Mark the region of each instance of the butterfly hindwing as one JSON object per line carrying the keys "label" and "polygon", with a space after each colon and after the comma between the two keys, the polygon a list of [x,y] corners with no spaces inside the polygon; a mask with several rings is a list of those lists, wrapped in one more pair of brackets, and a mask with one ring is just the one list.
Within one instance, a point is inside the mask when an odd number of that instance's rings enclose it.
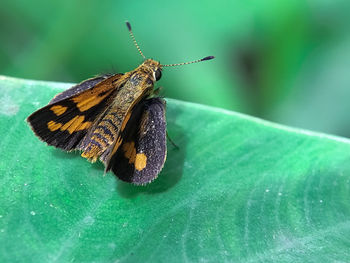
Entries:
{"label": "butterfly hindwing", "polygon": [[165,109],[165,100],[158,98],[151,98],[142,101],[135,106],[123,132],[121,133],[122,142],[115,154],[111,158],[106,169],[107,171],[111,169],[119,179],[139,185],[146,184],[156,179],[164,164],[166,157],[166,132]]}
{"label": "butterfly hindwing", "polygon": [[96,121],[106,108],[111,97],[117,89],[113,83],[121,78],[122,74],[102,76],[87,80],[59,94],[52,99],[49,104],[30,115],[27,119],[32,129],[39,138],[48,144],[68,151],[76,148],[79,143],[86,134],[88,130]]}

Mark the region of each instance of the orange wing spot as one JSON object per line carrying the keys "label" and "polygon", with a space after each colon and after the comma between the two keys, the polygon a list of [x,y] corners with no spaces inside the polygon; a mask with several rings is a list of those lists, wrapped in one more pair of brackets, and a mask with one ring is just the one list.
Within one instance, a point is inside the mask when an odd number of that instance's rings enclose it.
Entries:
{"label": "orange wing spot", "polygon": [[61,123],[57,123],[53,121],[51,121],[47,123],[48,129],[51,131],[55,131],[61,128],[62,124]]}
{"label": "orange wing spot", "polygon": [[60,128],[62,132],[66,130],[71,134],[76,131],[78,131],[86,129],[92,125],[92,123],[90,122],[83,122],[85,118],[85,116],[81,115],[77,115],[79,116],[76,116],[72,119],[66,123]]}
{"label": "orange wing spot", "polygon": [[135,164],[134,164],[136,169],[139,171],[143,170],[146,166],[147,162],[147,156],[143,153],[140,153],[136,154],[135,160]]}
{"label": "orange wing spot", "polygon": [[129,111],[125,117],[121,126],[121,131],[123,131],[125,129],[126,125],[129,120],[131,116],[132,111]]}
{"label": "orange wing spot", "polygon": [[89,122],[84,122],[78,127],[76,131],[84,130],[88,128],[92,125],[92,122],[87,121]]}
{"label": "orange wing spot", "polygon": [[52,111],[53,111],[56,116],[60,116],[61,115],[67,110],[67,107],[59,105],[54,105],[56,106],[53,106],[49,109]]}
{"label": "orange wing spot", "polygon": [[72,134],[80,124],[84,121],[85,117],[83,116],[75,116],[74,118],[69,121],[61,127],[61,131],[69,130],[67,131],[71,134]]}
{"label": "orange wing spot", "polygon": [[123,144],[123,148],[122,148],[124,152],[124,156],[128,159],[129,159],[129,163],[134,163],[136,154],[136,150],[134,146],[136,144],[133,142],[129,142],[131,143],[127,143]]}
{"label": "orange wing spot", "polygon": [[133,142],[129,142],[131,143],[127,143],[123,144],[123,148],[122,148],[124,152],[124,156],[128,159],[130,164],[134,164],[136,170],[140,171],[144,169],[146,167],[147,163],[147,156],[143,153],[137,153],[136,155],[135,143]]}
{"label": "orange wing spot", "polygon": [[79,101],[81,102],[76,101],[76,98],[73,98],[74,103],[75,102],[78,102],[76,106],[78,107],[81,112],[85,111],[98,104],[102,99],[100,101],[96,100],[96,97],[94,96],[92,97],[86,98],[85,100]]}
{"label": "orange wing spot", "polygon": [[104,94],[105,95],[100,96],[98,95],[106,90],[100,87],[101,88],[96,88],[96,90],[92,90],[88,92],[85,92],[80,95],[73,98],[72,99],[76,104],[76,105],[81,112],[85,111],[98,104],[112,92],[112,90],[109,91]]}

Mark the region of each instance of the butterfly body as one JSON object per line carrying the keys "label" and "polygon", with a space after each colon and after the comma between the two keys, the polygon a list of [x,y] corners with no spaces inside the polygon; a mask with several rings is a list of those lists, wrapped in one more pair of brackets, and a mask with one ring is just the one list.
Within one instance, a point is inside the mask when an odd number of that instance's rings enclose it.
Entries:
{"label": "butterfly body", "polygon": [[97,122],[95,126],[79,145],[79,150],[83,151],[82,156],[89,159],[94,162],[101,156],[101,160],[107,165],[110,158],[110,153],[114,153],[120,145],[122,138],[118,134],[126,128],[126,124],[130,117],[133,107],[143,99],[152,94],[155,80],[153,74],[161,66],[158,62],[148,59],[135,70],[122,75],[120,80],[115,83],[115,95],[109,103],[109,106],[99,122]]}

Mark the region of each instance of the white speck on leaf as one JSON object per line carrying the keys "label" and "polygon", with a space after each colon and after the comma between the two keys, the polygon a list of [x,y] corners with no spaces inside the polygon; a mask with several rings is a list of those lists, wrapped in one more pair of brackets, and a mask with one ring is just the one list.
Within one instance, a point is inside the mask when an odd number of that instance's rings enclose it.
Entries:
{"label": "white speck on leaf", "polygon": [[94,223],[95,219],[94,218],[90,216],[86,216],[83,221],[86,225],[92,225]]}
{"label": "white speck on leaf", "polygon": [[36,215],[35,211],[31,211],[30,214],[34,216],[35,215]]}
{"label": "white speck on leaf", "polygon": [[109,243],[108,246],[109,247],[112,249],[115,249],[116,248],[116,244],[114,243]]}

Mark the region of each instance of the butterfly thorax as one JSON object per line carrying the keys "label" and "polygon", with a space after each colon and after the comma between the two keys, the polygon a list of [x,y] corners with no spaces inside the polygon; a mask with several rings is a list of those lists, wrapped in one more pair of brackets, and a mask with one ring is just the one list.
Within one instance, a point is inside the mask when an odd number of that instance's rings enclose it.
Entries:
{"label": "butterfly thorax", "polygon": [[133,71],[126,73],[119,81],[115,83],[116,87],[109,106],[101,115],[100,119],[86,136],[85,136],[80,145],[80,149],[83,150],[82,156],[94,162],[99,158],[105,163],[108,163],[109,159],[116,151],[122,143],[122,138],[120,134],[124,129],[130,117],[133,107],[143,99],[152,94],[157,70],[160,70],[160,63],[154,60],[148,59]]}

